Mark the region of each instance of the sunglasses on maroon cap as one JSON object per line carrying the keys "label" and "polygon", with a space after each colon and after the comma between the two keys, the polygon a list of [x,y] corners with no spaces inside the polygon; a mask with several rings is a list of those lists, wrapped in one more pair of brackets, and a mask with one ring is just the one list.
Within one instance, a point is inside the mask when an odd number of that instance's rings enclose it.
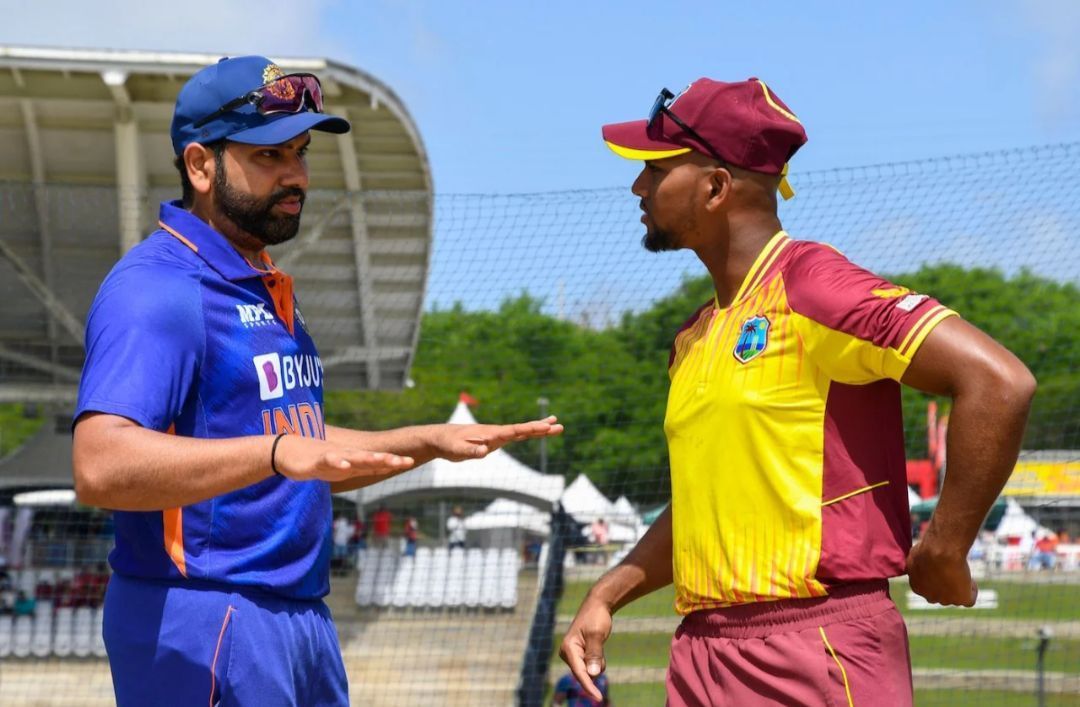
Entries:
{"label": "sunglasses on maroon cap", "polygon": [[300,113],[307,107],[318,113],[323,113],[323,101],[320,82],[317,77],[311,74],[290,74],[274,80],[224,104],[216,111],[194,123],[192,128],[199,128],[222,115],[248,104],[254,105],[258,113],[262,115],[281,113]]}
{"label": "sunglasses on maroon cap", "polygon": [[724,166],[727,167],[727,161],[719,155],[709,142],[702,137],[675,114],[670,109],[670,105],[674,102],[676,95],[666,88],[662,88],[649,113],[646,131],[652,138],[655,133],[658,138],[662,138],[662,131],[658,124],[658,118],[661,114],[665,115],[682,130],[708,150],[711,155]]}

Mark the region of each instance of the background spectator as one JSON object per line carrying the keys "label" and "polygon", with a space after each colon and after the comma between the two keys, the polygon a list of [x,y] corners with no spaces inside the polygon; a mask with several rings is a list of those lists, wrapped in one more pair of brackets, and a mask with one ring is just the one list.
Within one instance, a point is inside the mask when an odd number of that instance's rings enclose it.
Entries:
{"label": "background spectator", "polygon": [[467,533],[465,526],[463,514],[463,510],[461,506],[454,506],[451,516],[447,519],[446,526],[448,533],[449,548],[465,548],[466,535]]}
{"label": "background spectator", "polygon": [[404,552],[404,556],[415,556],[418,534],[418,523],[415,517],[410,516],[404,522],[403,531],[405,543]]}
{"label": "background spectator", "polygon": [[570,672],[560,678],[555,687],[553,698],[553,705],[565,705],[569,707],[612,707],[609,695],[609,686],[607,677],[604,673],[592,679],[604,700],[598,703],[586,694],[577,680]]}
{"label": "background spectator", "polygon": [[385,505],[380,505],[377,511],[372,515],[373,546],[380,549],[388,547],[392,521],[392,515]]}

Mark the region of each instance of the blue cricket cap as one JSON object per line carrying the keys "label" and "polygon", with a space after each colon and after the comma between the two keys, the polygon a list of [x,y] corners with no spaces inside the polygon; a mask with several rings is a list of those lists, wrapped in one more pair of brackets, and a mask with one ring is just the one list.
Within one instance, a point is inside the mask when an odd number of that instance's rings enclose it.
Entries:
{"label": "blue cricket cap", "polygon": [[182,88],[177,98],[171,128],[171,137],[175,155],[179,155],[192,142],[208,143],[223,139],[249,144],[270,145],[283,143],[311,129],[340,134],[348,132],[351,126],[346,119],[312,111],[307,107],[299,113],[260,114],[254,105],[246,104],[223,114],[197,128],[193,127],[195,123],[214,113],[225,104],[284,75],[281,69],[269,59],[261,56],[245,56],[222,59],[216,64],[204,68],[194,74]]}

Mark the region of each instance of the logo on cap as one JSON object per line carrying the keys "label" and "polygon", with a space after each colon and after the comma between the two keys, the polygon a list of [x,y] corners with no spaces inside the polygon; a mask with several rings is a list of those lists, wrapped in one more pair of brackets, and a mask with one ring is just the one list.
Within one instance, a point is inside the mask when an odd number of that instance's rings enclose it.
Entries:
{"label": "logo on cap", "polygon": [[264,68],[262,76],[264,84],[268,84],[286,75],[285,74],[282,69],[275,64],[271,63]]}

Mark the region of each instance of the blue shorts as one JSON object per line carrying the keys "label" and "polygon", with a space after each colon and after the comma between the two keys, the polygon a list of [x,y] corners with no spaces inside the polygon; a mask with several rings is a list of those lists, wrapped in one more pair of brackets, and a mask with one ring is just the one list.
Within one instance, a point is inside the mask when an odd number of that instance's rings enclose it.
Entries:
{"label": "blue shorts", "polygon": [[348,687],[336,631],[328,608],[321,600],[309,601],[290,600],[257,591],[236,592],[226,588],[193,582],[173,583],[135,579],[114,574],[109,583],[104,606],[104,634],[118,707],[217,705],[221,707],[335,707],[349,705]]}

